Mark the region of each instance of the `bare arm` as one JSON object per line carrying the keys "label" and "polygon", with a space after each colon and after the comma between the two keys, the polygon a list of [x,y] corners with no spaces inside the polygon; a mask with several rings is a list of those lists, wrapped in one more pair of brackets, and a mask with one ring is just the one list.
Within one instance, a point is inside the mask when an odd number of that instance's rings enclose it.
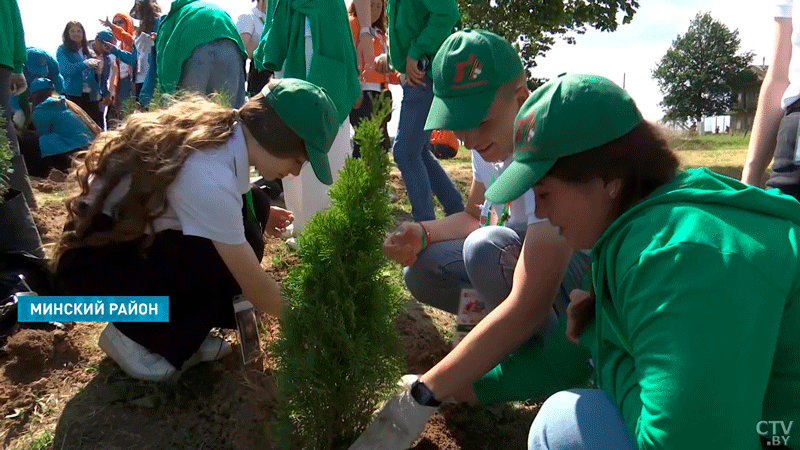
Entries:
{"label": "bare arm", "polygon": [[357,63],[359,68],[373,68],[375,64],[374,60],[376,55],[374,53],[373,38],[368,35],[360,36],[360,30],[365,27],[371,27],[373,22],[376,18],[371,18],[371,4],[370,0],[353,0],[356,12],[356,17],[358,21],[358,28],[357,35],[360,37],[356,43],[357,57]]}
{"label": "bare arm", "polygon": [[[422,222],[427,229],[431,238],[429,244],[440,241],[464,238],[479,227],[479,204],[483,204],[485,187],[473,178],[473,182],[469,194],[467,207],[464,211],[436,220]],[[383,245],[383,250],[390,259],[404,266],[408,266],[414,263],[417,255],[423,250],[422,229],[417,223],[405,222],[387,236]]]}
{"label": "bare arm", "polygon": [[545,319],[552,305],[562,280],[572,251],[558,232],[549,222],[539,222],[528,226],[521,254],[514,271],[513,286],[509,296],[471,331],[445,358],[421,377],[423,381],[440,400],[455,396],[458,401],[478,401],[471,385],[532,336],[535,331]]}
{"label": "bare arm", "polygon": [[282,305],[279,286],[261,267],[251,246],[246,242],[239,244],[228,244],[212,241],[216,249],[241,288],[244,295],[258,310],[268,313],[273,316],[279,316]]}
{"label": "bare arm", "polygon": [[792,50],[791,38],[792,26],[790,18],[776,18],[774,55],[759,94],[759,99],[746,161],[743,169],[742,182],[751,185],[758,186],[762,184],[763,175],[774,154],[777,133],[784,111],[781,106],[781,100],[784,93],[789,84],[788,71]]}
{"label": "bare arm", "polygon": [[258,47],[259,41],[252,39],[252,35],[249,33],[240,33],[240,35],[245,47],[245,49],[250,58],[252,58],[254,50]]}

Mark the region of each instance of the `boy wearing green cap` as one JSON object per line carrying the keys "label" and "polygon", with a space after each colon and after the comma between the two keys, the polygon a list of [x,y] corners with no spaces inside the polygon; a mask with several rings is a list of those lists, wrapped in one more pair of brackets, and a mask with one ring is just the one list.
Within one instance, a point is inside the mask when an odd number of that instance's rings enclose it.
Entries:
{"label": "boy wearing green cap", "polygon": [[306,81],[289,78],[271,82],[237,111],[200,97],[188,97],[162,110],[131,115],[118,129],[101,134],[91,146],[85,164],[76,174],[84,191],[67,203],[71,222],[55,253],[56,274],[66,295],[169,295],[169,323],[117,322],[108,325],[100,337],[99,346],[133,378],[156,381],[171,377],[197,351],[204,362],[225,357],[230,351],[230,344],[208,334],[212,327],[235,328],[232,298],[242,293],[257,309],[278,316],[282,305],[278,286],[260,266],[263,249],[263,231],[278,236],[293,220],[291,211],[269,206],[267,196],[249,185],[250,166],[268,179],[279,179],[298,172],[307,160],[322,183],[332,182],[327,153],[339,127],[335,107],[324,90]]}
{"label": "boy wearing green cap", "polygon": [[[388,439],[391,444],[381,448],[406,448],[412,444],[441,400],[493,403],[541,397],[586,381],[590,373],[588,352],[567,341],[564,331],[569,292],[578,286],[588,266],[588,254],[573,251],[551,224],[534,216],[535,200],[532,190],[511,201],[493,204],[484,200],[484,192],[511,163],[514,136],[513,119],[529,93],[521,60],[509,43],[499,36],[484,30],[465,30],[454,33],[443,44],[433,62],[433,91],[435,96],[425,128],[452,129],[472,152],[473,178],[467,210],[439,220],[403,224],[385,240],[384,249],[391,258],[406,266],[405,281],[415,298],[455,314],[461,289],[469,286],[477,290],[489,308],[497,307],[477,325],[452,352],[424,375],[404,377],[405,391],[386,405],[377,420],[351,449],[366,449]],[[525,363],[525,372],[514,371]]]}
{"label": "boy wearing green cap", "polygon": [[[549,81],[530,96],[517,116],[514,161],[485,194],[494,201],[507,201],[534,187],[537,200],[537,215],[548,219],[573,247],[591,248],[591,292],[574,290],[568,312],[568,337],[591,348],[599,390],[562,391],[544,402],[529,433],[529,449],[725,449],[800,448],[792,427],[800,421],[800,264],[800,205],[790,196],[745,185],[705,169],[678,171],[679,160],[655,127],[644,121],[629,94],[605,78],[591,75],[567,75]],[[572,133],[576,116],[586,125],[582,133]]]}

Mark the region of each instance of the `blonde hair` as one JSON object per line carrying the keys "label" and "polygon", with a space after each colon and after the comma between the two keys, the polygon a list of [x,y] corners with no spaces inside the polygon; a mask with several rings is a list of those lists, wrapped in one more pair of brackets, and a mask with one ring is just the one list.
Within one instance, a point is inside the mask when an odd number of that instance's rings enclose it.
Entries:
{"label": "blonde hair", "polygon": [[[99,246],[115,242],[129,241],[147,234],[151,235],[143,242],[143,248],[152,243],[153,221],[167,209],[167,189],[176,178],[187,158],[195,152],[223,145],[234,134],[234,124],[242,116],[248,118],[246,125],[253,136],[273,135],[295,137],[276,146],[264,147],[273,155],[283,158],[306,154],[303,142],[280,118],[262,95],[251,98],[239,111],[218,104],[205,97],[189,94],[179,94],[167,109],[131,114],[117,129],[101,133],[87,150],[78,157],[73,175],[77,178],[81,191],[79,195],[66,201],[70,230],[63,233],[55,253],[54,264],[67,249],[88,246]],[[96,229],[96,219],[102,215],[104,203],[114,188],[126,177],[130,177],[130,188],[119,206],[117,220],[110,229]],[[90,190],[89,182],[91,178],[103,179],[102,189],[89,206],[85,201]]]}

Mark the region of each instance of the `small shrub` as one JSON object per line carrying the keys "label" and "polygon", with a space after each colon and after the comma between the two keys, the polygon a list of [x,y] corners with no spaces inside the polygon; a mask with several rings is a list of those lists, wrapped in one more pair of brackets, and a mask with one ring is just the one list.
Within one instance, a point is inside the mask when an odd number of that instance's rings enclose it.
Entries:
{"label": "small shrub", "polygon": [[333,203],[329,209],[313,216],[306,225],[299,239],[300,262],[292,269],[282,284],[287,302],[281,320],[281,335],[271,347],[278,360],[277,377],[280,415],[276,429],[283,447],[325,450],[346,449],[366,426],[378,404],[393,393],[403,365],[401,339],[393,324],[402,304],[399,285],[381,248],[385,234],[393,223],[388,197],[389,158],[381,148],[381,114],[388,114],[391,108],[386,103],[378,108],[377,114],[359,125],[355,138],[361,143],[361,159],[348,158],[330,192]]}

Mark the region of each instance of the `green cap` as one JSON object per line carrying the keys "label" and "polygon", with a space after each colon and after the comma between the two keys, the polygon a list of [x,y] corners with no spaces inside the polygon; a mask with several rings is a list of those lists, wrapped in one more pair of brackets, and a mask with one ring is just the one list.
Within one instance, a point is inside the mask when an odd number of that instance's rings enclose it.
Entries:
{"label": "green cap", "polygon": [[339,127],[336,109],[332,101],[324,89],[304,80],[289,78],[281,78],[271,87],[267,85],[260,91],[284,122],[288,126],[305,142],[307,158],[320,182],[329,185],[333,182],[327,154],[337,134]]}
{"label": "green cap", "polygon": [[504,38],[485,30],[461,30],[450,35],[443,43],[433,59],[432,70],[434,96],[424,129],[468,130],[477,127],[484,118],[492,103],[498,88],[523,72],[523,66],[518,54]]}
{"label": "green cap", "polygon": [[532,93],[522,106],[515,119],[515,143],[514,160],[485,193],[486,198],[494,202],[503,203],[517,198],[530,188],[545,175],[559,158],[592,149],[612,141],[628,133],[643,121],[641,114],[627,92],[606,78],[594,75],[562,75],[547,82]]}

